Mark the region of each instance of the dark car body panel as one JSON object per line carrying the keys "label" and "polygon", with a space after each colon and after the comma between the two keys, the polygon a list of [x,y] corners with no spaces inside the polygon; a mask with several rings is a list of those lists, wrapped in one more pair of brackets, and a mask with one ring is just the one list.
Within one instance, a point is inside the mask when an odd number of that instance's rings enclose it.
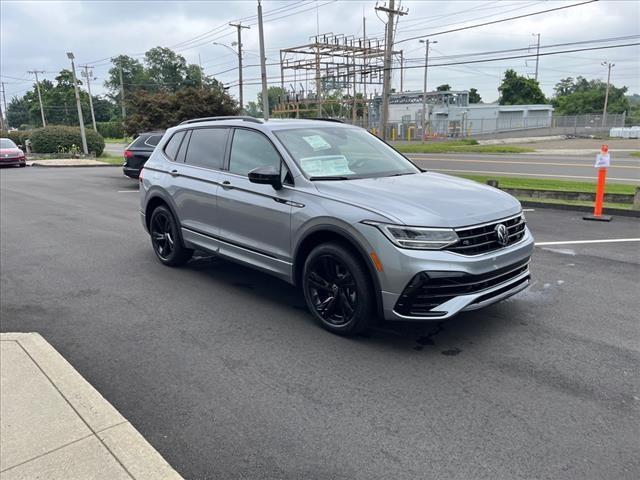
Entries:
{"label": "dark car body panel", "polygon": [[154,131],[156,132],[148,132],[140,134],[125,150],[125,162],[123,166],[123,173],[128,177],[137,179],[144,165],[149,158],[155,147],[161,139],[164,132]]}

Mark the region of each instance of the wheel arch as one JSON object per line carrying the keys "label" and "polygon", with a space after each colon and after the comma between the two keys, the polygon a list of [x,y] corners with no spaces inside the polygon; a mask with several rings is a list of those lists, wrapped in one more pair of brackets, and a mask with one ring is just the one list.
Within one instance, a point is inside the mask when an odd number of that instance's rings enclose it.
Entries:
{"label": "wheel arch", "polygon": [[156,191],[151,193],[145,205],[145,220],[147,231],[149,231],[152,212],[159,206],[166,206],[170,211],[173,217],[176,222],[179,236],[182,243],[184,246],[184,241],[182,234],[181,222],[171,201],[167,198],[160,191]]}
{"label": "wheel arch", "polygon": [[317,245],[330,242],[336,242],[345,246],[354,253],[357,257],[365,266],[375,290],[376,310],[381,319],[383,314],[383,309],[381,289],[380,283],[373,264],[369,258],[369,255],[353,235],[344,229],[334,225],[317,225],[306,232],[304,236],[299,241],[294,253],[293,272],[292,280],[295,285],[300,286],[304,263],[309,254]]}

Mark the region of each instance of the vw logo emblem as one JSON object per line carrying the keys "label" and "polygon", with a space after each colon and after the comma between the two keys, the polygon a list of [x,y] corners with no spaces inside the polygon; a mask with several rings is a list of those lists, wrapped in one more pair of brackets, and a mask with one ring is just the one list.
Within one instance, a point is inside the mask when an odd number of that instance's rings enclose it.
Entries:
{"label": "vw logo emblem", "polygon": [[499,245],[503,246],[507,245],[508,241],[508,232],[507,227],[503,224],[498,224],[495,228],[496,235],[497,237],[497,241]]}

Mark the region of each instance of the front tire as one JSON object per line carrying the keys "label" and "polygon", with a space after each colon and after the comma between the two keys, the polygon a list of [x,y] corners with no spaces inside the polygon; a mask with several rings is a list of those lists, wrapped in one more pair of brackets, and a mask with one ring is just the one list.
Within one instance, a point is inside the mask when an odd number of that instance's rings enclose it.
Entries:
{"label": "front tire", "polygon": [[176,220],[170,210],[165,206],[158,206],[152,211],[149,227],[152,245],[157,258],[164,264],[168,266],[179,266],[183,265],[189,261],[193,254],[193,250],[186,248],[183,244],[179,234]]}
{"label": "front tire", "polygon": [[306,303],[313,316],[326,329],[334,333],[342,335],[352,335],[364,331],[372,320],[375,314],[373,291],[372,283],[365,267],[357,256],[342,245],[337,243],[326,243],[315,247],[306,259],[303,271],[302,284]]}

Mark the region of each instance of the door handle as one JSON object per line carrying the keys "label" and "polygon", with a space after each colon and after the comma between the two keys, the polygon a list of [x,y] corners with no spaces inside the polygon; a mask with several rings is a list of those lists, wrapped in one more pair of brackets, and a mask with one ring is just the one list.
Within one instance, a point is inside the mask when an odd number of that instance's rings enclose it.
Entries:
{"label": "door handle", "polygon": [[178,176],[179,176],[179,174],[178,170],[174,169],[169,172],[171,176],[175,177]]}
{"label": "door handle", "polygon": [[225,189],[231,189],[233,188],[232,183],[226,180],[222,182],[222,187]]}

